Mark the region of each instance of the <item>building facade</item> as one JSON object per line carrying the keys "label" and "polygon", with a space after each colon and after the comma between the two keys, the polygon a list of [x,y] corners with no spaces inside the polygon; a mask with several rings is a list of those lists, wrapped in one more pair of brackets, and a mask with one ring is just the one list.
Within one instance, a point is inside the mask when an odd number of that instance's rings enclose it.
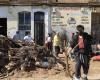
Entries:
{"label": "building facade", "polygon": [[25,35],[26,30],[27,31],[30,31],[31,32],[31,36],[37,40],[35,41],[40,41],[40,39],[42,43],[43,42],[45,41],[45,36],[47,36],[47,34],[51,31],[50,22],[50,8],[48,7],[44,8],[43,6],[43,8],[35,6],[0,6],[0,11],[3,11],[0,14],[0,22],[1,28],[0,33],[4,35],[6,35],[12,38],[15,34],[17,30],[18,32],[19,30],[21,41]]}
{"label": "building facade", "polygon": [[51,22],[52,29],[57,32],[57,31],[62,32],[66,31],[66,32],[69,37],[69,39],[73,32],[74,34],[77,30],[76,31],[76,26],[81,24],[82,25],[85,27],[85,31],[89,33],[90,35],[91,33],[91,26],[90,28],[91,24],[91,8],[87,7],[55,7],[51,8],[53,9],[52,13]]}
{"label": "building facade", "polygon": [[100,31],[98,26],[99,26],[100,17],[98,18],[100,12],[99,3],[98,4],[92,0],[75,0],[73,3],[73,0],[53,0],[39,0],[41,1],[33,0],[4,0],[0,1],[0,34],[2,34],[8,36],[12,38],[16,32],[17,31],[21,32],[20,33],[20,35],[21,41],[25,35],[26,30],[31,32],[31,36],[34,38],[36,43],[40,45],[42,45],[45,43],[46,35],[47,37],[48,33],[52,33],[53,31],[57,32],[61,32],[66,31],[70,38],[71,34],[71,33],[76,32],[76,31],[75,27],[79,24],[81,24],[85,26],[85,31],[89,33],[90,34],[92,33],[93,36],[97,36],[96,37],[99,41],[100,39],[99,35]]}

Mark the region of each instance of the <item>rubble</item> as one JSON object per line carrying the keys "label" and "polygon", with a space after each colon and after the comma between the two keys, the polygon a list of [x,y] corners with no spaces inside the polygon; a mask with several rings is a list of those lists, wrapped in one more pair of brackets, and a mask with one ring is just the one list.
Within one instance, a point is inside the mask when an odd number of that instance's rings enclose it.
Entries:
{"label": "rubble", "polygon": [[[2,77],[4,78],[8,76],[12,77],[11,78],[13,77],[9,75],[14,75],[14,73],[16,77],[16,73],[20,75],[22,77],[20,73],[18,72],[23,72],[23,71],[27,73],[28,72],[32,72],[32,73],[36,72],[35,76],[41,69],[45,70],[45,74],[47,74],[47,72],[52,75],[53,74],[55,75],[60,73],[62,70],[66,73],[67,73],[66,75],[70,76],[71,78],[74,73],[74,70],[75,62],[71,61],[68,55],[66,54],[63,55],[63,60],[59,54],[59,57],[57,57],[54,55],[52,54],[55,54],[51,52],[44,46],[40,46],[33,43],[32,44],[23,42],[23,41],[18,42],[14,42],[13,40],[3,36],[0,36],[0,78]],[[66,67],[66,71],[64,71],[65,69]],[[66,55],[66,59],[65,57]]]}
{"label": "rubble", "polygon": [[[18,42],[14,42],[13,40],[3,36],[0,36],[0,57],[3,57],[0,60],[2,60],[0,61],[4,63],[0,64],[7,69],[7,73],[10,73],[14,71],[15,70],[21,70],[26,71],[35,70],[37,68],[51,69],[52,68],[58,63],[62,64],[63,67],[67,66],[66,65],[65,63],[55,56],[48,50],[47,49],[45,46],[40,46],[33,43],[26,43],[22,41]],[[8,61],[5,61],[6,60]]]}

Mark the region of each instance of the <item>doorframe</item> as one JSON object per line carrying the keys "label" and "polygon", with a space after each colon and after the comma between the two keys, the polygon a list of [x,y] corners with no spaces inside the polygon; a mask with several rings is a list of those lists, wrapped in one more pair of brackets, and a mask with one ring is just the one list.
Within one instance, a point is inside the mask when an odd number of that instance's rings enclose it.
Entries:
{"label": "doorframe", "polygon": [[[37,21],[33,20],[35,21],[34,24],[35,22],[34,29],[35,27],[34,34],[35,32],[34,36],[36,38],[34,38],[36,43],[39,45],[44,45],[45,41],[45,24],[44,26],[45,20],[44,22],[45,18],[45,14],[46,13],[42,12],[38,11],[40,12],[35,12],[34,14],[34,18],[35,20],[35,16],[40,17],[40,16],[44,18],[42,19],[43,20],[39,19],[38,18],[39,22],[36,20]],[[40,30],[39,31],[39,32],[36,31]],[[38,38],[39,36],[39,40]],[[36,25],[38,26],[35,26]],[[38,35],[38,36],[37,37],[37,35]],[[38,39],[38,40],[37,41],[37,39]],[[42,42],[41,43],[41,41],[42,41]]]}
{"label": "doorframe", "polygon": [[49,17],[50,13],[50,9],[48,8],[43,9],[45,8],[36,8],[36,7],[32,9],[32,17],[31,21],[32,19],[31,26],[32,24],[31,29],[32,36],[34,39],[34,13],[37,12],[44,12],[44,25],[45,33],[44,31],[45,36],[44,37],[45,39],[43,40],[45,40],[48,33],[49,27],[50,29],[50,23],[51,25],[50,20],[50,15]]}
{"label": "doorframe", "polygon": [[6,34],[3,36],[8,36],[7,31],[8,30],[7,27],[7,17],[0,17],[0,19],[5,19],[6,21]]}
{"label": "doorframe", "polygon": [[[96,39],[93,39],[97,41],[93,44],[95,44],[100,43],[100,40],[98,36],[100,36],[98,34],[99,28],[97,27],[100,27],[94,24],[100,24],[100,22],[95,22],[97,23],[93,24],[93,18],[97,19],[93,16],[97,16],[96,17],[100,15],[100,12],[95,12],[97,13],[93,12],[91,14],[91,34],[94,36],[92,37]],[[97,34],[94,34],[94,30],[95,32]],[[97,21],[96,19],[95,21]],[[94,29],[95,27],[95,31]],[[94,25],[95,25],[95,26],[94,27]]]}

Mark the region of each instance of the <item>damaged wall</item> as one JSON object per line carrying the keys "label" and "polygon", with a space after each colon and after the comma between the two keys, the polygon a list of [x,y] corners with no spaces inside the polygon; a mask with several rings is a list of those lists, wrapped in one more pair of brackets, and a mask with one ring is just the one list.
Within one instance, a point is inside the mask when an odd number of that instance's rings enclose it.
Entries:
{"label": "damaged wall", "polygon": [[85,31],[89,33],[90,35],[91,33],[91,12],[90,8],[86,7],[53,7],[52,9],[51,24],[53,30],[58,32],[59,31],[60,32],[62,30],[66,30],[67,33],[70,37],[72,34],[72,33],[76,32],[76,26],[80,24],[83,25],[84,25],[85,29]]}

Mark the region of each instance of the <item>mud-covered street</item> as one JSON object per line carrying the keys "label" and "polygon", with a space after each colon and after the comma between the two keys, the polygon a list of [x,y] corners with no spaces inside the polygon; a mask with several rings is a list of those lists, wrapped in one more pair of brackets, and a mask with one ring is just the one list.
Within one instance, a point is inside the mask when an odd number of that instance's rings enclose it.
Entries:
{"label": "mud-covered street", "polygon": [[[66,76],[65,72],[66,73],[65,69],[64,71],[63,68],[59,63],[58,66],[57,66],[52,69],[48,69],[50,70],[46,69],[38,68],[34,71],[27,72],[21,71],[17,72],[15,71],[13,76],[9,76],[8,79],[11,80],[70,80],[72,79],[67,76]],[[88,75],[89,80],[100,80],[100,61],[91,61],[90,66],[89,74]],[[59,56],[64,58],[64,55],[60,54],[62,55]]]}

